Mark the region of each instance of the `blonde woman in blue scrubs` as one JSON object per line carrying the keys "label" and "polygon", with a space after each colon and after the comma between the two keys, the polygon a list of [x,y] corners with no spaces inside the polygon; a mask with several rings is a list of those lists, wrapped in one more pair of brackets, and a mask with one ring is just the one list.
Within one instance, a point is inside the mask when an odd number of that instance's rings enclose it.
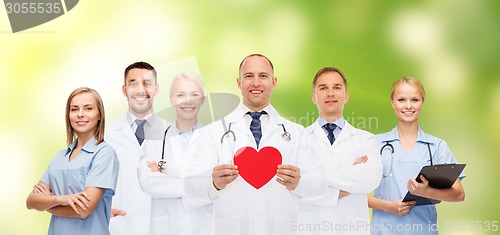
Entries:
{"label": "blonde woman in blue scrubs", "polygon": [[46,211],[52,214],[48,234],[75,235],[97,234],[101,235],[109,234],[109,223],[112,197],[115,191],[119,167],[118,160],[114,150],[104,140],[105,115],[102,99],[96,91],[90,88],[82,87],[73,91],[68,98],[66,108],[66,130],[68,147],[58,153],[52,161],[40,180],[34,187],[27,199],[27,208],[42,211]]}
{"label": "blonde woman in blue scrubs", "polygon": [[425,95],[424,87],[420,81],[411,77],[402,77],[393,84],[391,92],[391,104],[398,120],[397,126],[389,132],[377,135],[378,142],[380,142],[383,168],[383,177],[379,186],[375,191],[373,196],[369,195],[368,200],[369,207],[373,209],[371,234],[438,234],[437,219],[437,213],[435,205],[424,205],[414,206],[416,202],[401,202],[408,190],[415,195],[450,202],[460,202],[464,200],[465,194],[461,181],[465,176],[463,172],[450,189],[436,189],[428,187],[428,181],[422,177],[422,183],[418,183],[415,178],[423,166],[431,164],[431,157],[434,164],[457,163],[456,159],[445,142],[437,137],[424,133],[418,124],[418,119],[424,103]]}

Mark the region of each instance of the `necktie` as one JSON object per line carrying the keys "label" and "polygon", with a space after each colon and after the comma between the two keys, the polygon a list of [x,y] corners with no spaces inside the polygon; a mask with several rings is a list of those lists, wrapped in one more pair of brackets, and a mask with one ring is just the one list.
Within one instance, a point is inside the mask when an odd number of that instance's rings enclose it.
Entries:
{"label": "necktie", "polygon": [[323,125],[323,127],[328,133],[328,138],[331,144],[333,144],[335,140],[335,135],[334,137],[333,131],[336,129],[337,125],[333,123],[327,123]]}
{"label": "necktie", "polygon": [[143,145],[142,144],[145,138],[144,129],[144,125],[146,122],[146,120],[142,119],[138,119],[134,122],[138,125],[136,130],[135,135],[139,143],[139,145]]}
{"label": "necktie", "polygon": [[249,114],[252,118],[252,120],[250,124],[250,129],[253,135],[256,142],[257,148],[258,148],[262,134],[260,117],[262,114],[266,114],[268,113],[264,111],[258,112],[250,112],[250,111],[246,113]]}

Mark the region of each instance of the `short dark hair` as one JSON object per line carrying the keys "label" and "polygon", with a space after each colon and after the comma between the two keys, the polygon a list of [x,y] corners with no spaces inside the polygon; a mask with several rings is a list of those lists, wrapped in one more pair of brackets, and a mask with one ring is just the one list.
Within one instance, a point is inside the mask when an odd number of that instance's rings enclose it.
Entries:
{"label": "short dark hair", "polygon": [[153,72],[156,81],[157,74],[155,68],[150,64],[146,62],[140,61],[141,62],[136,62],[131,64],[125,69],[124,76],[124,83],[126,83],[126,77],[128,73],[131,69],[136,69],[134,68],[141,69],[145,69]]}
{"label": "short dark hair", "polygon": [[334,67],[324,67],[318,71],[314,77],[312,84],[313,89],[314,89],[317,81],[318,77],[325,73],[331,72],[338,73],[342,78],[343,79],[346,90],[348,85],[345,77],[343,73],[338,69]]}
{"label": "short dark hair", "polygon": [[241,62],[239,66],[239,73],[241,73],[241,68],[245,60],[251,57],[257,56],[260,57],[265,58],[269,63],[272,69],[272,73],[274,74],[274,67],[271,61],[270,60],[270,59],[263,55],[262,54],[254,53],[255,54],[251,54],[245,57]]}

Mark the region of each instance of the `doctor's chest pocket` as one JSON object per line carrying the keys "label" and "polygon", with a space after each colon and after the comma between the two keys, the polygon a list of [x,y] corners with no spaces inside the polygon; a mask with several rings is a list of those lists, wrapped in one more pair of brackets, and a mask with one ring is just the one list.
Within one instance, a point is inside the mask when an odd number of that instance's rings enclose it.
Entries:
{"label": "doctor's chest pocket", "polygon": [[[55,169],[50,172],[51,189],[54,193],[59,195],[72,194],[83,191],[85,186],[85,181],[88,171],[86,167],[78,167],[80,168],[66,169]],[[55,188],[59,189],[59,192],[54,192]]]}
{"label": "doctor's chest pocket", "polygon": [[80,167],[73,169],[69,169],[67,175],[68,186],[69,188],[74,187],[74,192],[71,193],[73,193],[80,192],[84,190],[87,176],[88,175],[88,171],[87,167]]}
{"label": "doctor's chest pocket", "polygon": [[[282,140],[280,137],[280,141],[276,144],[269,147],[273,147],[277,149],[280,153],[282,157],[282,164],[297,165],[297,158],[300,153],[299,142],[289,141]],[[265,146],[261,146],[263,147],[267,147],[267,145]]]}
{"label": "doctor's chest pocket", "polygon": [[340,146],[333,151],[334,158],[335,157],[339,159],[339,165],[342,166],[351,166],[355,164],[362,156],[367,154],[363,151],[363,146],[359,146],[352,144],[345,144],[340,147]]}

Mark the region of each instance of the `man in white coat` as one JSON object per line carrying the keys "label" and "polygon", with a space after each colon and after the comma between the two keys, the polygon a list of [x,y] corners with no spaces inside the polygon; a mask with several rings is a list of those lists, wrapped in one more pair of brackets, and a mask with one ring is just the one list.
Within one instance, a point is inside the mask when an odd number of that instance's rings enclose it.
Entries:
{"label": "man in white coat", "polygon": [[192,173],[204,173],[212,177],[193,176],[192,184],[185,183],[185,191],[214,200],[214,223],[213,234],[222,235],[256,234],[260,235],[275,234],[280,235],[297,234],[290,225],[297,220],[298,199],[303,196],[318,196],[326,190],[326,176],[316,159],[311,154],[311,150],[305,143],[303,127],[285,119],[270,105],[270,98],[278,80],[273,74],[273,66],[268,58],[259,54],[253,54],[248,56],[241,62],[239,76],[236,81],[244,100],[233,112],[221,120],[205,127],[203,140],[200,144],[200,149],[192,162]]}
{"label": "man in white coat", "polygon": [[315,123],[306,128],[307,142],[310,147],[315,150],[313,155],[318,159],[327,173],[328,191],[319,197],[301,199],[299,209],[299,223],[295,226],[304,234],[369,234],[369,213],[366,195],[378,186],[381,178],[381,161],[378,144],[373,134],[353,127],[343,117],[344,106],[348,101],[347,82],[342,72],[335,68],[327,67],[318,71],[313,80],[313,92],[311,96],[313,103],[317,105],[319,116]]}
{"label": "man in white coat", "polygon": [[153,112],[153,107],[154,97],[157,95],[159,87],[157,80],[157,75],[154,67],[145,62],[137,62],[128,66],[125,70],[125,76],[122,91],[128,102],[129,110],[120,118],[112,122],[106,126],[105,137],[105,141],[112,146],[115,150],[120,163],[120,168],[116,190],[115,194],[113,198],[110,225],[110,233],[113,235],[138,235],[149,234],[151,206],[151,196],[142,191],[137,176],[137,167],[139,162],[142,144],[145,139],[161,139],[163,134],[169,124]]}

